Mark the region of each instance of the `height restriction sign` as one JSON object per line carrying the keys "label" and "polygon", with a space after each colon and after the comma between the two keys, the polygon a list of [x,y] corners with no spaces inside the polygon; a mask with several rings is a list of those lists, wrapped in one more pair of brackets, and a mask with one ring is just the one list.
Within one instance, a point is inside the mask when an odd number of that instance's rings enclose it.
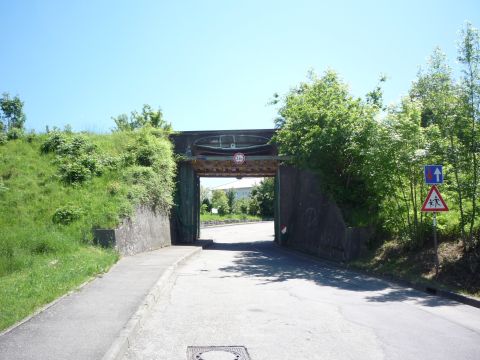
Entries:
{"label": "height restriction sign", "polygon": [[424,212],[442,212],[449,211],[448,207],[442,197],[439,191],[435,185],[433,185],[429,192],[425,201],[423,204],[421,211]]}
{"label": "height restriction sign", "polygon": [[245,155],[242,153],[235,153],[233,156],[233,162],[237,165],[241,165],[241,164],[245,163],[246,159]]}

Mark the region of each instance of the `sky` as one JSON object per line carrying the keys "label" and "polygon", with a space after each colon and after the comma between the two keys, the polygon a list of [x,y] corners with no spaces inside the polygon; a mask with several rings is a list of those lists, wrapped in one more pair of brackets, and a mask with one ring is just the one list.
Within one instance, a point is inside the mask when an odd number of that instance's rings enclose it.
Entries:
{"label": "sky", "polygon": [[394,102],[407,92],[418,71],[436,46],[441,46],[454,68],[459,30],[467,19],[480,28],[480,0],[434,1],[346,1],[266,0],[138,1],[110,0],[96,1],[0,0],[0,91],[19,96],[25,103],[26,127],[41,133],[46,126],[63,128],[67,123],[77,131],[108,132],[115,126],[111,117],[141,109],[144,103],[163,110],[164,117],[177,130],[240,129],[272,128],[278,108],[269,104],[274,93],[285,94],[305,79],[310,69],[320,73],[328,69],[336,70],[355,96],[362,97],[375,87],[381,74],[386,74],[388,79],[384,87],[386,103]]}

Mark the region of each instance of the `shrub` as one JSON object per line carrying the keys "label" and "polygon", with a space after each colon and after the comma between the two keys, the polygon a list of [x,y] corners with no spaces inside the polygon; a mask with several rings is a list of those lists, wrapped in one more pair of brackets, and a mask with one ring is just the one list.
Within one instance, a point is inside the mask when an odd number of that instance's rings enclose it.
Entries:
{"label": "shrub", "polygon": [[76,184],[81,183],[85,181],[91,177],[92,173],[89,168],[85,167],[81,162],[74,161],[76,162],[66,162],[59,166],[59,172],[62,179],[65,183],[72,184]]}
{"label": "shrub", "polygon": [[228,204],[228,200],[227,196],[224,191],[220,190],[214,190],[212,194],[212,207],[218,209],[218,214],[220,215],[224,215],[228,214],[230,209]]}
{"label": "shrub", "polygon": [[24,134],[24,130],[21,128],[11,127],[7,133],[7,136],[8,140],[16,140],[22,138]]}
{"label": "shrub", "polygon": [[25,135],[25,139],[28,143],[32,143],[35,140],[36,136],[35,132],[36,131],[32,130],[31,131],[30,130],[26,136]]}
{"label": "shrub", "polygon": [[107,188],[107,192],[111,195],[115,195],[119,193],[121,189],[121,184],[115,181],[108,184]]}
{"label": "shrub", "polygon": [[88,169],[93,177],[93,175],[97,176],[102,174],[102,168],[101,163],[98,159],[94,154],[90,154],[88,155],[84,155],[79,158],[79,163],[87,169]]}
{"label": "shrub", "polygon": [[43,143],[40,148],[42,153],[47,153],[56,152],[60,147],[66,143],[67,139],[66,139],[65,135],[57,131],[54,131],[50,132],[47,138]]}
{"label": "shrub", "polygon": [[121,163],[121,159],[111,156],[104,156],[99,159],[99,163],[102,168],[114,169],[118,169],[120,167]]}
{"label": "shrub", "polygon": [[90,154],[94,153],[96,149],[95,145],[88,142],[84,137],[80,136],[76,136],[66,141],[57,148],[57,153],[66,156],[79,156],[85,154]]}
{"label": "shrub", "polygon": [[77,220],[81,217],[82,213],[82,209],[74,206],[63,206],[65,207],[58,208],[55,212],[52,218],[52,222],[56,224],[60,224],[65,225],[69,224]]}

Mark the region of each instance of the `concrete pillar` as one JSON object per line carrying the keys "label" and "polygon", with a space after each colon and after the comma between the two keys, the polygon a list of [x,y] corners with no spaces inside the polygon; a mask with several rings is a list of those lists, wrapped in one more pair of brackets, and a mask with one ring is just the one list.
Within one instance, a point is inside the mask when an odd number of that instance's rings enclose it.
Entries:
{"label": "concrete pillar", "polygon": [[181,162],[179,165],[177,179],[177,195],[176,204],[177,202],[176,215],[177,236],[176,243],[192,243],[198,239],[199,229],[199,221],[198,217],[199,209],[199,178],[195,173],[192,164],[188,162]]}
{"label": "concrete pillar", "polygon": [[274,193],[274,221],[275,241],[280,245],[282,245],[281,228],[281,210],[280,212],[281,206],[281,178],[280,174],[281,168],[280,165],[277,169],[275,178]]}

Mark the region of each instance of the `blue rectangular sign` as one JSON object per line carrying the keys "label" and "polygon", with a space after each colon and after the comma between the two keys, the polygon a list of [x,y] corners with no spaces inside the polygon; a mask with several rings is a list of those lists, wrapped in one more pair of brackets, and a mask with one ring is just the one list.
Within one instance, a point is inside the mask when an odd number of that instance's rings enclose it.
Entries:
{"label": "blue rectangular sign", "polygon": [[425,183],[433,185],[438,184],[443,184],[443,166],[441,165],[427,165],[425,166],[424,167],[424,175]]}

